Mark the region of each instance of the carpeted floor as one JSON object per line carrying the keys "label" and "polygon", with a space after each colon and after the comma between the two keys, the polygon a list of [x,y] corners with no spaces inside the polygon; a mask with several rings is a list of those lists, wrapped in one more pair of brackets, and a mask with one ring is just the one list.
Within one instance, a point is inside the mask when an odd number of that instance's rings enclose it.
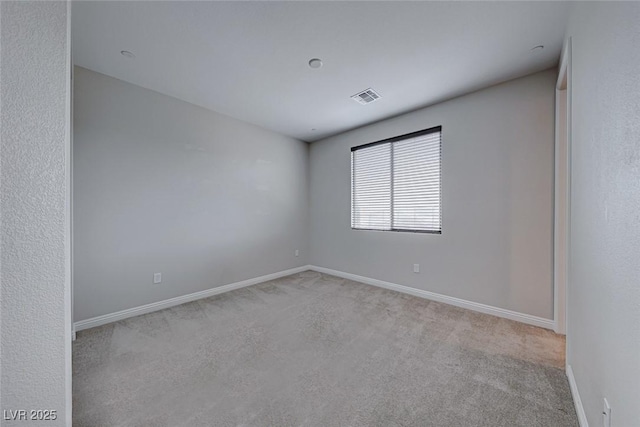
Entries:
{"label": "carpeted floor", "polygon": [[533,426],[556,427],[578,425],[564,370],[564,338],[546,330],[310,271],[81,332],[73,345],[73,427],[128,426],[470,426]]}

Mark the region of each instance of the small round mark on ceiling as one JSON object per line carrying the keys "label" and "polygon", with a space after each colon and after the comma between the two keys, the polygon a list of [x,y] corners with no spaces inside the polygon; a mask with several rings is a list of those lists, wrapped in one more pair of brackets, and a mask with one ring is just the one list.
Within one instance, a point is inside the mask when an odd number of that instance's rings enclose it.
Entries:
{"label": "small round mark on ceiling", "polygon": [[316,69],[318,69],[322,67],[323,65],[323,63],[321,59],[317,58],[312,58],[308,63],[309,67]]}

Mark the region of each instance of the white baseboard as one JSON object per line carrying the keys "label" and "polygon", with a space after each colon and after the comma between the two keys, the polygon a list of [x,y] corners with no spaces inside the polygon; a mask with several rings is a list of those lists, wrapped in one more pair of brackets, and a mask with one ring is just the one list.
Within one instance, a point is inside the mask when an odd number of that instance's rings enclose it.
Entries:
{"label": "white baseboard", "polygon": [[312,265],[308,267],[314,271],[331,275],[395,291],[463,308],[532,325],[553,330],[556,323],[552,320],[478,303],[419,289],[375,279]]}
{"label": "white baseboard", "polygon": [[588,427],[588,423],[584,409],[577,386],[574,375],[570,364],[566,364],[566,373],[570,387],[571,392],[573,399],[576,412],[580,427]]}
{"label": "white baseboard", "polygon": [[103,325],[128,318],[160,310],[204,298],[216,295],[293,274],[309,270],[332,275],[391,290],[480,312],[548,329],[554,329],[555,324],[553,320],[538,317],[461,299],[401,285],[317,266],[307,265],[226,285],[133,308],[128,309],[80,321],[74,323],[74,333],[83,330]]}
{"label": "white baseboard", "polygon": [[74,333],[83,330],[103,325],[128,318],[168,308],[200,299],[220,294],[234,290],[305,271],[310,270],[310,266],[299,267],[270,274],[214,288],[169,299],[132,308],[80,321],[74,323]]}

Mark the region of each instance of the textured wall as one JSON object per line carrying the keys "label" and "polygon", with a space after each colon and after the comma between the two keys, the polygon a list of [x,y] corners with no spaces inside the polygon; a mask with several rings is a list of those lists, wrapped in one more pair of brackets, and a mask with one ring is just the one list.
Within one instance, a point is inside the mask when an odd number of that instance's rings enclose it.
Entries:
{"label": "textured wall", "polygon": [[1,364],[1,410],[33,409],[56,410],[58,419],[54,422],[36,421],[4,421],[2,425],[37,425],[58,426],[65,425],[66,389],[69,380],[65,356],[69,356],[70,339],[65,334],[65,279],[66,183],[65,158],[68,147],[66,133],[68,92],[67,5],[63,2],[0,2],[1,20],[1,161],[0,168],[2,188],[0,201],[1,233]]}
{"label": "textured wall", "polygon": [[[311,147],[311,262],[316,265],[400,284],[549,319],[553,316],[552,258],[554,115],[554,95],[555,71],[546,71],[499,85],[446,102],[313,143]],[[350,230],[350,147],[431,127],[443,125],[442,147],[443,235]],[[420,263],[420,274],[413,274],[413,263]]]}
{"label": "textured wall", "polygon": [[571,224],[567,338],[568,348],[567,362],[571,364],[590,427],[602,425],[603,398],[607,398],[612,408],[612,426],[640,426],[640,112],[640,3],[598,2],[574,5],[568,35],[572,37],[572,127]]}
{"label": "textured wall", "polygon": [[[280,271],[308,264],[308,144],[134,85],[77,67],[74,77],[74,270],[74,314],[77,321]],[[153,284],[153,272],[162,272],[162,284]],[[294,256],[295,249],[299,249],[299,257]]]}

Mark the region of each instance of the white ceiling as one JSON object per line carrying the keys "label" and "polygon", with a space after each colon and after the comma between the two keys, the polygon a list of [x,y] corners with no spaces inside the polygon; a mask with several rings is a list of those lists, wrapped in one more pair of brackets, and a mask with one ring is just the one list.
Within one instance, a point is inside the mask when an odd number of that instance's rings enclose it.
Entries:
{"label": "white ceiling", "polygon": [[[108,2],[74,2],[72,13],[73,59],[76,64],[305,141],[311,141],[434,103],[500,82],[549,68],[558,63],[569,6],[564,2],[168,2]],[[361,105],[350,99],[352,95],[371,86],[383,97],[372,104]],[[313,57],[322,58],[324,67],[312,70],[307,63]],[[130,60],[119,53],[124,49],[132,52],[137,56]],[[544,50],[532,52],[531,47],[543,44]]]}

